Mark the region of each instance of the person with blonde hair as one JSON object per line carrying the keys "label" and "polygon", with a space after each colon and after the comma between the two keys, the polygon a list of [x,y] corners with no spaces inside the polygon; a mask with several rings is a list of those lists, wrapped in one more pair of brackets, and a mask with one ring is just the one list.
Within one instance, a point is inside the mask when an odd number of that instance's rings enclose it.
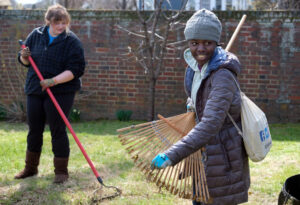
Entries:
{"label": "person with blonde hair", "polygon": [[[27,119],[29,127],[27,138],[27,147],[25,163],[25,168],[19,173],[15,175],[15,179],[21,179],[37,175],[39,162],[43,143],[43,133],[47,121],[51,132],[52,151],[54,155],[54,172],[55,174],[54,183],[62,183],[68,180],[68,164],[70,152],[69,141],[66,130],[66,126],[45,90],[51,87],[51,90],[61,107],[66,116],[68,116],[74,101],[75,94],[81,87],[81,82],[80,78],[84,73],[85,65],[84,52],[81,41],[69,28],[71,20],[69,13],[63,6],[56,4],[48,8],[45,14],[45,25],[34,29],[27,37],[25,43],[26,48],[22,49],[19,53],[18,60],[23,66],[28,67],[28,70],[26,79],[25,92],[27,96]],[[28,59],[31,56],[45,79],[40,81]]]}

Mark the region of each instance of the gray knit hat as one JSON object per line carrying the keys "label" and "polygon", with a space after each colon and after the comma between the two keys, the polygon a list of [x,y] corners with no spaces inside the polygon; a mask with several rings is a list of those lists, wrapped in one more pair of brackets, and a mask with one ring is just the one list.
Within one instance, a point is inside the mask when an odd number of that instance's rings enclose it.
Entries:
{"label": "gray knit hat", "polygon": [[201,9],[193,14],[191,18],[187,21],[186,26],[184,31],[185,39],[187,40],[196,39],[207,40],[211,40],[215,41],[219,44],[222,27],[221,23],[218,18],[214,13],[210,11],[205,9]]}

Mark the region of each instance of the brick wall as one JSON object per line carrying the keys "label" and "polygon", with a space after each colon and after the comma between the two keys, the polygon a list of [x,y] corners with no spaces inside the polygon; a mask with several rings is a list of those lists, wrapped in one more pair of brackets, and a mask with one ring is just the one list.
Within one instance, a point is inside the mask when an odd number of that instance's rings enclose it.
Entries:
{"label": "brick wall", "polygon": [[[247,14],[247,19],[231,51],[238,56],[242,65],[242,72],[239,78],[242,90],[266,112],[268,119],[272,122],[296,122],[300,120],[300,16],[300,12],[261,12],[245,11],[216,12],[223,24],[222,41],[227,44],[243,13]],[[82,41],[84,46],[87,65],[85,74],[82,79],[83,88],[78,95],[74,106],[81,110],[83,119],[115,118],[115,112],[120,109],[133,110],[133,119],[145,119],[148,107],[148,82],[144,74],[144,70],[132,59],[125,55],[128,45],[133,45],[135,38],[122,31],[116,29],[116,23],[131,30],[139,29],[135,12],[129,11],[70,11],[72,18],[71,30],[75,32]],[[43,24],[43,17],[44,11],[18,10],[0,10],[0,103],[10,104],[15,99],[24,100],[23,90],[24,78],[24,69],[16,62],[16,56],[19,49],[17,39],[25,39],[32,29]],[[168,51],[168,59],[165,63],[165,69],[157,82],[156,103],[157,113],[168,116],[185,112],[185,95],[183,85],[183,79],[185,68],[181,50]],[[172,34],[172,40],[183,40],[183,25],[182,28]],[[182,23],[186,21],[193,12],[186,12],[182,17]]]}

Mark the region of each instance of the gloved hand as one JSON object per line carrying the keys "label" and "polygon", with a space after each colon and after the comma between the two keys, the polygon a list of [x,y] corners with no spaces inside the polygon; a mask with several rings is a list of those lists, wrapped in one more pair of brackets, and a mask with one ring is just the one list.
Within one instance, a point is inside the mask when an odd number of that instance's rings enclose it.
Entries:
{"label": "gloved hand", "polygon": [[28,47],[25,48],[20,51],[20,53],[21,57],[26,60],[28,60],[28,58],[31,54],[31,53]]}
{"label": "gloved hand", "polygon": [[42,86],[42,91],[44,91],[44,90],[57,84],[53,78],[49,79],[47,79],[40,81],[40,85]]}
{"label": "gloved hand", "polygon": [[169,160],[168,156],[163,153],[158,154],[152,161],[151,164],[151,169],[155,169],[155,168],[159,169],[166,168],[168,166],[172,165],[172,163],[170,159]]}
{"label": "gloved hand", "polygon": [[187,108],[186,106],[187,109],[187,112],[195,112],[195,108],[191,98],[187,98],[187,103],[186,101],[187,106],[186,104]]}

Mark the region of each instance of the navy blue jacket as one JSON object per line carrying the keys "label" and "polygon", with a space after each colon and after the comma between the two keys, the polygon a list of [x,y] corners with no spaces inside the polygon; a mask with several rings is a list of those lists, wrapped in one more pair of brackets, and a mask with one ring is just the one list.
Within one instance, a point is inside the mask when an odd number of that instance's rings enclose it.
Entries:
{"label": "navy blue jacket", "polygon": [[[68,82],[51,87],[51,91],[54,93],[66,93],[78,91],[80,89],[81,85],[80,77],[83,75],[85,67],[84,53],[82,45],[79,39],[72,31],[64,32],[54,39],[54,41],[49,45],[49,38],[47,30],[48,26],[44,26],[35,29],[29,34],[25,42],[25,45],[28,46],[31,52],[31,55],[38,68],[45,79],[53,77],[69,69],[74,75],[74,79]],[[29,65],[27,75],[25,89],[25,94],[41,94],[42,92],[39,79],[31,65]],[[18,57],[19,62],[24,65],[20,60],[20,54]]]}

